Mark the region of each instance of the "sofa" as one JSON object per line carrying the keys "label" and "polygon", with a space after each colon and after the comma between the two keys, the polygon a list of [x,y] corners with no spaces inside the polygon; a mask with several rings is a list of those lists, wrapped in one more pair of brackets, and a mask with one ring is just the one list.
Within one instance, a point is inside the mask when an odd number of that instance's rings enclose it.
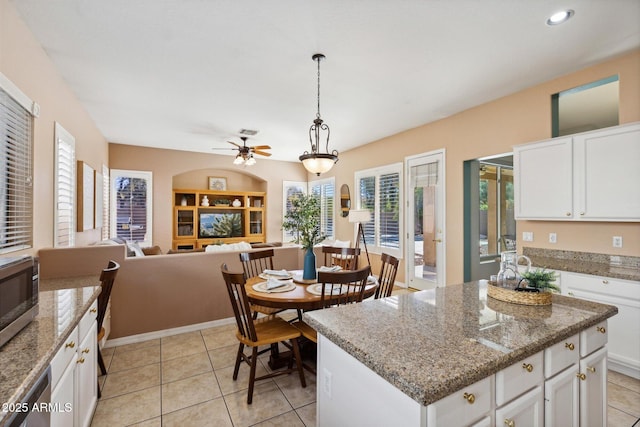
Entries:
{"label": "sofa", "polygon": [[[74,277],[99,274],[111,259],[119,263],[121,267],[112,290],[111,303],[110,339],[128,337],[214,321],[233,318],[233,313],[220,269],[221,263],[226,263],[231,271],[243,271],[237,251],[200,252],[128,257],[125,245],[98,245],[93,246],[66,248],[48,248],[39,250],[40,278]],[[303,251],[297,246],[274,247],[274,267],[288,269],[301,269],[303,264]]]}

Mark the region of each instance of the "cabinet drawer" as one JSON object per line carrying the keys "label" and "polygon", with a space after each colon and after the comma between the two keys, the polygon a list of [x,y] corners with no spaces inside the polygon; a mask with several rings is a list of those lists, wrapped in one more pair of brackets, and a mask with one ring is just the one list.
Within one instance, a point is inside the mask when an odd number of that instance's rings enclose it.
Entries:
{"label": "cabinet drawer", "polygon": [[584,357],[607,344],[608,338],[607,320],[580,332],[580,356]]}
{"label": "cabinet drawer", "polygon": [[496,375],[496,403],[499,407],[523,393],[538,385],[542,384],[544,379],[543,356],[543,352],[540,352],[500,371]]}
{"label": "cabinet drawer", "polygon": [[524,395],[505,406],[496,410],[496,426],[511,426],[518,427],[522,426],[533,427],[544,427],[544,401],[542,387],[538,386]]}
{"label": "cabinet drawer", "polygon": [[479,419],[490,411],[491,407],[494,376],[490,376],[464,388],[432,404],[427,407],[427,425],[459,426],[466,426]]}
{"label": "cabinet drawer", "polygon": [[571,296],[573,291],[579,291],[588,292],[605,296],[610,296],[633,301],[640,302],[640,285],[636,282],[619,279],[568,272],[562,272],[562,286],[567,292]]}
{"label": "cabinet drawer", "polygon": [[579,361],[579,353],[580,349],[579,342],[579,333],[544,350],[544,372],[545,378],[549,378],[553,376],[571,365]]}
{"label": "cabinet drawer", "polygon": [[79,339],[83,340],[87,333],[89,332],[90,328],[97,328],[95,323],[97,318],[97,299],[90,307],[88,311],[84,314],[79,324]]}
{"label": "cabinet drawer", "polygon": [[52,388],[54,388],[64,372],[66,368],[72,360],[76,353],[77,348],[80,344],[78,334],[78,329],[76,326],[70,335],[64,342],[52,360],[51,364],[52,380]]}

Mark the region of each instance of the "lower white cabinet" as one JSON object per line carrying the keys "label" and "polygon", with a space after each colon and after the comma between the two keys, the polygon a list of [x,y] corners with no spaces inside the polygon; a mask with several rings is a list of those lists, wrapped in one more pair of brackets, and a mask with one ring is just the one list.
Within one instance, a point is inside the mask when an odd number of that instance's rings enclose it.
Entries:
{"label": "lower white cabinet", "polygon": [[536,427],[544,427],[544,421],[543,388],[538,386],[516,399],[502,407],[496,409],[496,425],[511,427],[523,426]]}
{"label": "lower white cabinet", "polygon": [[484,425],[483,423],[486,419],[492,408],[494,383],[494,376],[492,375],[444,398],[427,407],[427,426],[439,426],[458,427],[471,425],[474,421],[482,419],[477,425]]}
{"label": "lower white cabinet", "polygon": [[84,316],[54,357],[51,363],[52,373],[52,394],[51,399],[54,409],[51,414],[51,427],[69,427],[73,426],[86,427],[90,425],[94,410],[97,403],[97,352],[96,309],[97,303],[94,303]]}
{"label": "lower white cabinet", "polygon": [[587,427],[599,426],[606,427],[607,421],[607,348],[603,348],[590,355],[580,360],[580,371],[578,375],[580,380],[580,427]]}
{"label": "lower white cabinet", "polygon": [[573,364],[568,368],[545,382],[544,396],[545,398],[545,427],[579,427],[579,412],[580,404],[579,399],[578,368],[578,364]]}
{"label": "lower white cabinet", "polygon": [[640,335],[635,327],[629,325],[640,325],[640,283],[633,281],[569,272],[562,272],[562,293],[568,295],[600,303],[613,305],[618,308],[618,314],[608,319],[609,327],[607,331],[608,339],[608,359],[610,364],[609,368],[635,378],[640,378]]}

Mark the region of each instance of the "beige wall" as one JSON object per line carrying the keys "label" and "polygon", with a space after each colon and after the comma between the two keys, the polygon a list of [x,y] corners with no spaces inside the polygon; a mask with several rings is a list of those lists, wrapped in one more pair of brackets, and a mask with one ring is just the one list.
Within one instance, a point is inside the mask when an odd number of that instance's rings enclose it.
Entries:
{"label": "beige wall", "polygon": [[[58,122],[76,138],[76,157],[100,171],[108,159],[108,144],[101,134],[84,108],[64,81],[56,68],[38,42],[19,16],[13,5],[7,0],[0,0],[0,71],[31,99],[40,105],[40,115],[34,123],[34,248],[23,253],[35,254],[37,248],[53,246],[54,172],[54,122]],[[76,245],[82,245],[99,239],[100,229],[76,234]]]}
{"label": "beige wall", "polygon": [[[267,241],[282,241],[281,223],[282,219],[282,180],[306,181],[306,172],[300,162],[287,162],[262,159],[258,159],[256,164],[246,168],[233,165],[233,157],[173,150],[167,150],[117,144],[110,144],[110,166],[114,169],[153,171],[153,243],[160,246],[165,251],[171,247],[172,235],[172,189],[192,184],[199,188],[206,188],[208,176],[228,177],[228,190],[237,190],[254,189],[267,192]],[[259,188],[255,188],[257,182],[263,182]],[[251,184],[250,188],[244,187]]]}
{"label": "beige wall", "polygon": [[[405,157],[444,148],[446,152],[446,273],[447,283],[458,283],[463,281],[463,161],[512,151],[513,145],[551,138],[551,109],[550,96],[557,92],[618,74],[620,81],[620,124],[640,121],[640,50],[629,54],[559,78],[465,111],[444,119],[402,132],[343,153],[335,167],[327,176],[335,176],[337,189],[344,183],[348,184],[354,197],[354,172],[381,165],[403,161]],[[640,223],[575,223],[519,221],[518,232],[533,231],[535,240],[528,246],[640,256]],[[354,239],[355,233],[352,225],[345,218],[337,217],[337,237],[342,240]],[[624,249],[613,249],[611,239],[613,235],[623,235]],[[558,234],[558,242],[555,246],[545,242],[550,231]],[[398,280],[404,280],[404,271],[400,271]]]}

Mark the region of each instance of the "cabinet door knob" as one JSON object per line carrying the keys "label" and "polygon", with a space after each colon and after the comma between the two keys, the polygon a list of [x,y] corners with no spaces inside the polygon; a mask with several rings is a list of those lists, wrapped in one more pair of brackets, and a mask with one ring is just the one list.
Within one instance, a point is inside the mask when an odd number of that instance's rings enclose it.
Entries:
{"label": "cabinet door knob", "polygon": [[564,214],[568,217],[572,215],[571,214],[570,212],[566,212],[566,214]]}
{"label": "cabinet door knob", "polygon": [[604,284],[608,284],[609,283],[608,280],[602,280],[603,285]]}
{"label": "cabinet door knob", "polygon": [[504,420],[504,424],[508,427],[515,427],[515,421],[512,419],[508,419],[508,418]]}
{"label": "cabinet door knob", "polygon": [[565,348],[567,348],[572,351],[576,348],[575,347],[573,343],[565,343]]}
{"label": "cabinet door knob", "polygon": [[585,212],[580,212],[580,215],[583,216],[585,215]]}
{"label": "cabinet door knob", "polygon": [[587,367],[587,370],[592,373],[595,373],[596,372],[596,368],[591,366]]}
{"label": "cabinet door knob", "polygon": [[97,309],[95,308],[93,308],[89,311],[92,313],[97,313]]}
{"label": "cabinet door knob", "polygon": [[86,349],[82,350],[82,353],[86,353],[85,354],[90,352],[90,349],[89,348],[84,348]]}
{"label": "cabinet door knob", "polygon": [[579,379],[584,381],[585,379],[586,381],[586,375],[583,373],[577,373],[576,375]]}
{"label": "cabinet door knob", "polygon": [[75,342],[73,341],[70,342],[65,344],[65,348],[74,348],[75,346]]}
{"label": "cabinet door knob", "polygon": [[473,404],[475,402],[475,398],[474,394],[465,392],[463,395],[463,397],[469,404]]}
{"label": "cabinet door knob", "polygon": [[77,361],[77,363],[82,364],[84,363],[85,359],[83,358],[79,358]]}
{"label": "cabinet door knob", "polygon": [[597,327],[597,329],[599,332],[604,334],[605,332],[606,334],[606,329],[603,327]]}
{"label": "cabinet door knob", "polygon": [[528,372],[532,372],[533,370],[533,365],[531,364],[523,363],[522,366],[522,368],[526,370]]}
{"label": "cabinet door knob", "polygon": [[572,292],[568,292],[569,297],[570,296],[574,296],[574,293]]}

